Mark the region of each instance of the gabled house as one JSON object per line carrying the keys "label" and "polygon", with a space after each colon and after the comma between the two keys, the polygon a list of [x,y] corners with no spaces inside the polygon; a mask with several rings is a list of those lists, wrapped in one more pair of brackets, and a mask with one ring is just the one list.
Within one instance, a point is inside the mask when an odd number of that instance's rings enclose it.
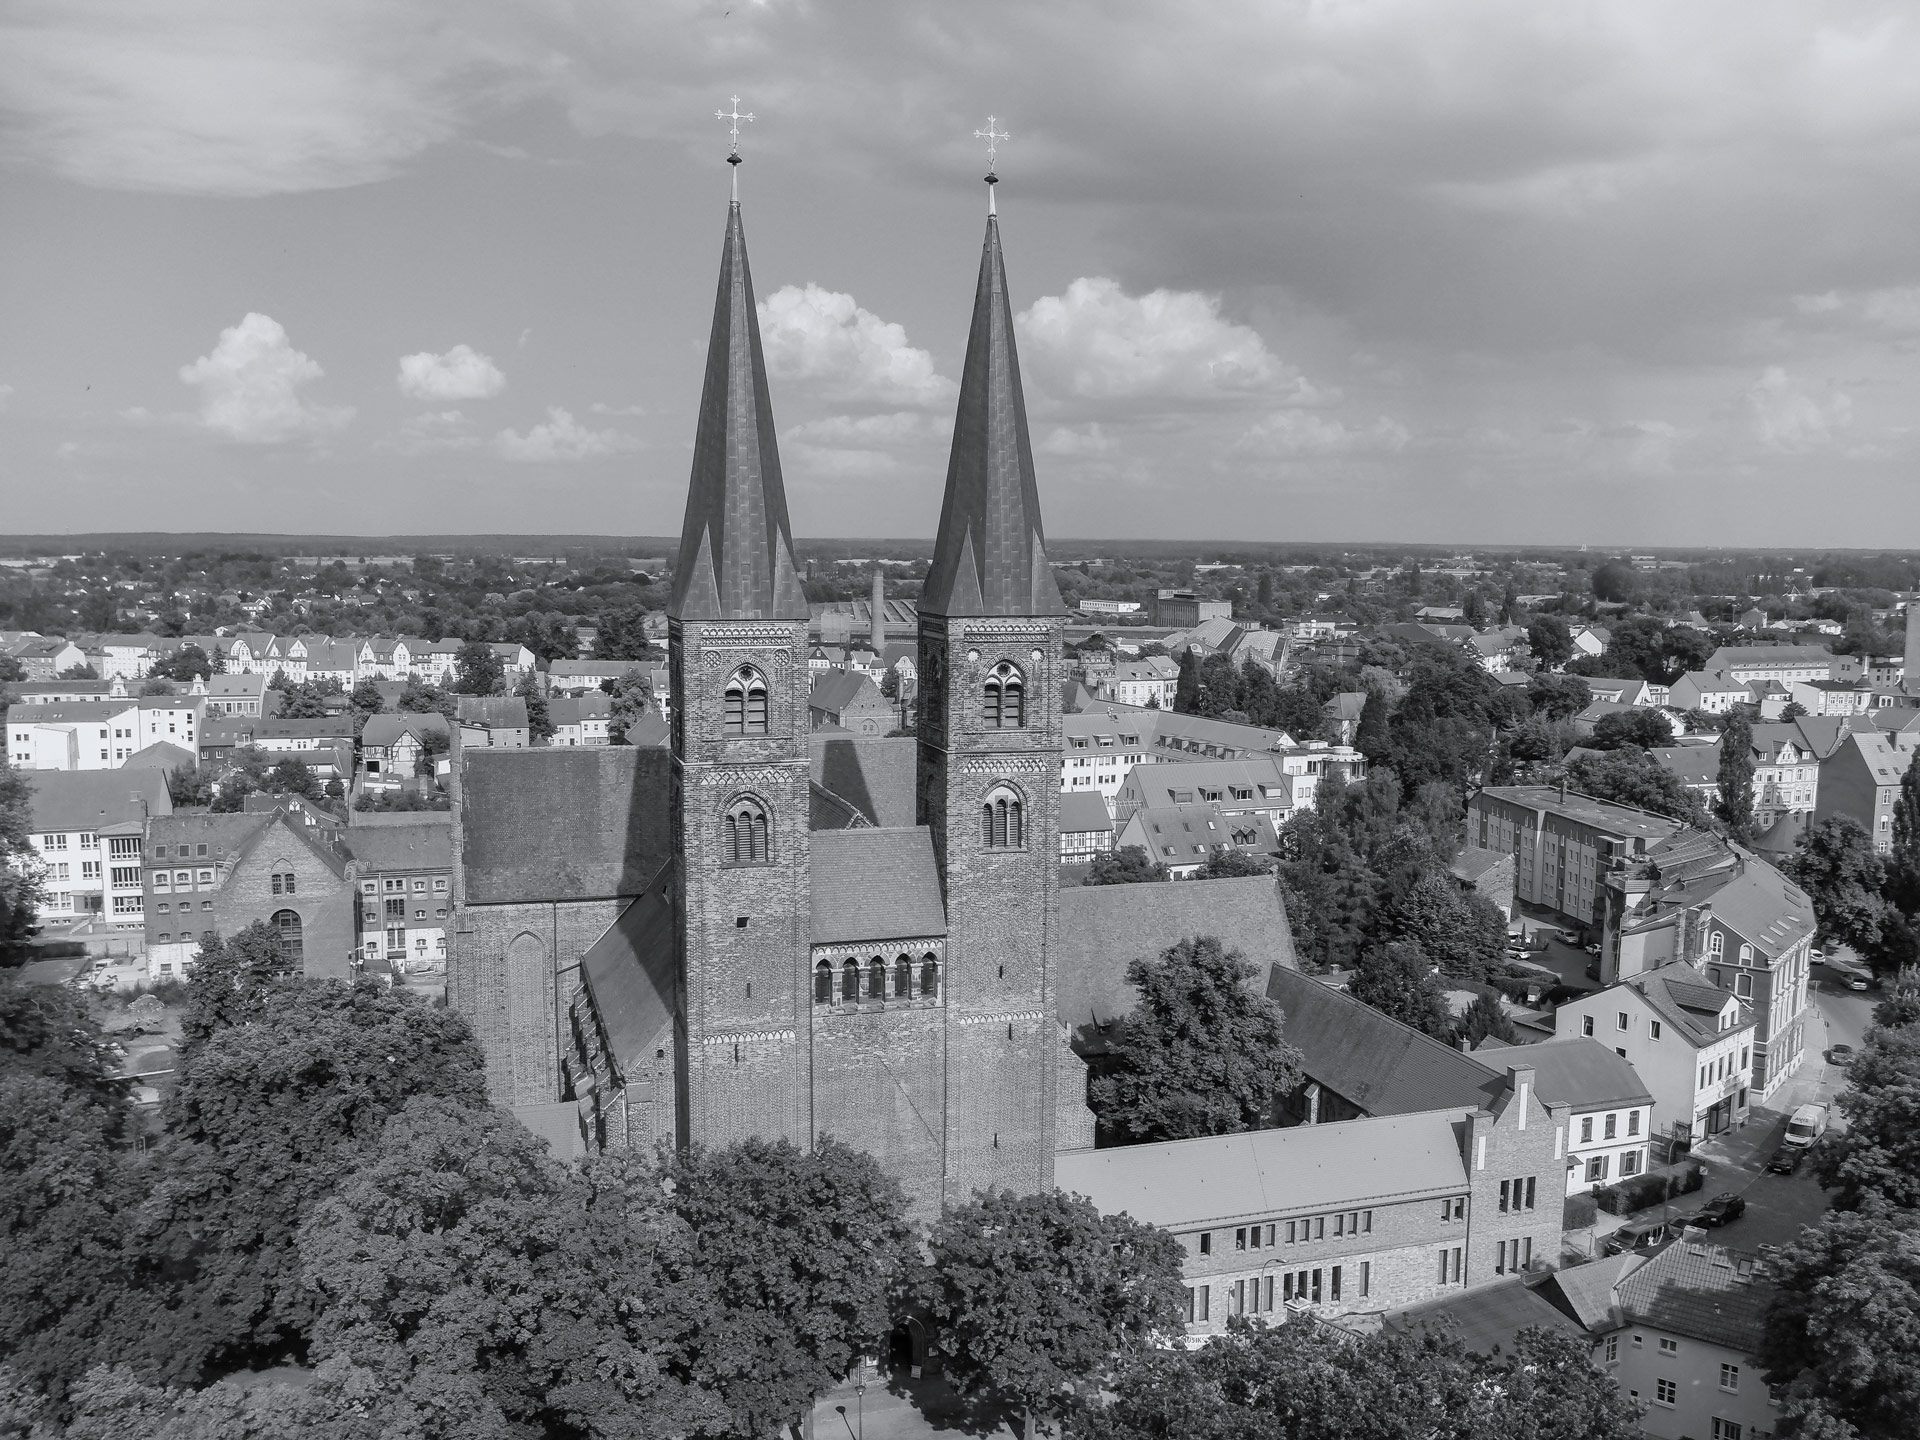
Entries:
{"label": "gabled house", "polygon": [[162,772],[137,768],[133,771],[31,771],[23,776],[29,789],[28,838],[41,863],[43,883],[38,919],[43,927],[83,920],[117,917],[122,924],[137,924],[140,913],[140,844],[148,817],[172,814],[170,795]]}
{"label": "gabled house", "polygon": [[1567,1105],[1569,1120],[1566,1159],[1567,1194],[1585,1193],[1593,1187],[1640,1174],[1649,1168],[1648,1146],[1653,1130],[1653,1098],[1629,1061],[1598,1040],[1583,1035],[1549,1039],[1517,1048],[1489,1037],[1475,1054],[1492,1065],[1507,1061],[1533,1065],[1542,1101]]}
{"label": "gabled house", "polygon": [[399,788],[420,772],[422,758],[445,754],[450,746],[451,727],[445,717],[436,712],[377,713],[368,720],[360,738],[359,783],[368,788]]}
{"label": "gabled house", "polygon": [[883,736],[896,727],[894,705],[881,694],[878,687],[868,675],[856,671],[842,670],[815,674],[809,704],[812,727],[837,726],[858,735]]}
{"label": "gabled house", "polygon": [[1726,714],[1736,706],[1750,703],[1752,699],[1747,680],[1735,678],[1722,672],[1701,671],[1683,673],[1669,689],[1669,703],[1676,709],[1685,711],[1697,709],[1710,714]]}
{"label": "gabled house", "polygon": [[1059,813],[1060,851],[1061,863],[1067,865],[1088,863],[1100,854],[1110,852],[1114,846],[1115,825],[1104,798],[1095,791],[1065,792],[1061,797]]}
{"label": "gabled house", "polygon": [[549,743],[554,746],[603,746],[609,743],[608,725],[612,715],[612,698],[599,692],[576,696],[555,696],[548,700],[549,718],[555,729]]}
{"label": "gabled house", "polygon": [[1875,850],[1883,854],[1892,851],[1893,813],[1902,781],[1920,749],[1920,731],[1879,731],[1868,732],[1848,731],[1834,751],[1821,760],[1814,814],[1816,821],[1838,817],[1850,818],[1865,829],[1872,838]]}
{"label": "gabled house", "polygon": [[1294,808],[1293,778],[1285,774],[1277,757],[1261,757],[1256,759],[1135,767],[1120,784],[1113,803],[1113,814],[1123,823],[1141,808],[1202,804],[1228,815],[1263,815],[1277,831]]}
{"label": "gabled house", "polygon": [[1172,879],[1188,879],[1205,864],[1215,849],[1227,847],[1258,857],[1271,857],[1279,852],[1279,840],[1272,820],[1257,812],[1226,814],[1207,803],[1141,806],[1121,825],[1115,848],[1142,847],[1152,859],[1166,867]]}
{"label": "gabled house", "polygon": [[530,743],[529,718],[525,699],[515,696],[460,696],[457,701],[456,718],[463,745],[496,748],[527,748]]}

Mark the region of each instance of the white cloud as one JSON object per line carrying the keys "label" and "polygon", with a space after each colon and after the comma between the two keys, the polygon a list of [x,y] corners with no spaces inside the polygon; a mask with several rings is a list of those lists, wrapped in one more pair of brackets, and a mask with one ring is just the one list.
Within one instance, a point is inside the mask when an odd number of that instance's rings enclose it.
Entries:
{"label": "white cloud", "polygon": [[250,311],[239,324],[223,330],[214,350],[179,370],[179,379],[201,390],[200,424],[209,429],[241,443],[279,443],[334,428],[352,418],[352,408],[316,406],[299,398],[298,389],[325,374],[320,365],[292,346],[284,328],[269,316]]}
{"label": "white cloud", "polygon": [[421,352],[400,357],[398,383],[403,395],[429,401],[469,400],[492,397],[505,388],[505,377],[489,357],[464,344],[458,344],[443,354]]}
{"label": "white cloud", "polygon": [[1117,281],[1100,276],[1075,279],[1063,295],[1043,297],[1016,318],[1025,376],[1054,397],[1099,402],[1122,402],[1135,413],[1141,405],[1180,405],[1211,402],[1324,403],[1336,397],[1316,389],[1272,354],[1257,331],[1222,318],[1218,297],[1191,291],[1156,290],[1138,297],[1125,295]]}
{"label": "white cloud", "polygon": [[1059,426],[1050,432],[1040,446],[1042,453],[1065,458],[1079,458],[1107,454],[1113,447],[1113,441],[1106,433],[1099,422],[1093,422],[1083,427]]}
{"label": "white cloud", "polygon": [[0,412],[4,412],[8,407],[15,390],[11,384],[0,384]]}
{"label": "white cloud", "polygon": [[523,435],[505,428],[495,436],[495,446],[502,458],[514,461],[536,462],[581,461],[636,448],[638,444],[633,438],[615,430],[594,430],[582,425],[563,407],[549,406],[546,422],[532,427]]}
{"label": "white cloud", "polygon": [[637,404],[625,405],[612,405],[601,402],[594,402],[588,407],[591,413],[599,415],[631,417],[645,416],[648,412],[645,407]]}
{"label": "white cloud", "polygon": [[809,383],[825,398],[843,403],[890,407],[936,408],[951,405],[958,394],[956,383],[938,374],[929,351],[911,346],[904,328],[858,306],[852,296],[812,285],[781,287],[758,306],[763,346],[770,375]]}
{"label": "white cloud", "polygon": [[481,436],[472,431],[468,418],[460,410],[452,410],[420,413],[404,421],[395,440],[379,442],[380,448],[396,450],[405,454],[417,454],[435,451],[473,449],[485,443]]}
{"label": "white cloud", "polygon": [[863,416],[833,415],[802,423],[789,429],[786,438],[795,444],[860,449],[880,449],[941,439],[951,434],[952,417],[907,411]]}
{"label": "white cloud", "polygon": [[1823,402],[1795,387],[1783,367],[1769,366],[1745,394],[1746,409],[1752,436],[1768,449],[1789,453],[1813,450],[1831,443],[1852,424],[1851,399],[1843,393],[1835,393]]}
{"label": "white cloud", "polygon": [[1412,438],[1404,424],[1383,415],[1369,425],[1356,426],[1324,413],[1298,410],[1281,410],[1264,417],[1246,431],[1234,448],[1242,454],[1281,458],[1395,454],[1405,449]]}

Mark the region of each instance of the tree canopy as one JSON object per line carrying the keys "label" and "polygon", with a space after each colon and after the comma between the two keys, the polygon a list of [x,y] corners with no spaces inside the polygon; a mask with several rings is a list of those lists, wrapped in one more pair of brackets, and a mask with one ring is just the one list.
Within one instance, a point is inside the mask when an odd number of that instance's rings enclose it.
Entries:
{"label": "tree canopy", "polygon": [[1088,885],[1105,885],[1164,881],[1169,877],[1165,867],[1151,858],[1142,846],[1125,846],[1096,855],[1091,863],[1082,883]]}

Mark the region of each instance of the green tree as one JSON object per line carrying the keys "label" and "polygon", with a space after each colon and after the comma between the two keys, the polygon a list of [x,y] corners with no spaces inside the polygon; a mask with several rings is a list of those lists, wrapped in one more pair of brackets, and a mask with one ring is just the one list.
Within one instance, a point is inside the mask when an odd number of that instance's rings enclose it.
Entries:
{"label": "green tree", "polygon": [[1473,1047],[1477,1047],[1490,1036],[1511,1046],[1520,1043],[1518,1031],[1500,1004],[1490,994],[1480,993],[1464,1013],[1459,1024],[1459,1034]]}
{"label": "green tree", "polygon": [[1835,1102],[1849,1122],[1845,1131],[1831,1130],[1816,1147],[1813,1167],[1823,1186],[1838,1191],[1831,1203],[1838,1210],[1895,1207],[1920,1209],[1920,1028],[1872,1029],[1849,1072],[1849,1085]]}
{"label": "green tree", "polygon": [[1704,827],[1708,820],[1702,802],[1683,782],[1646,752],[1631,747],[1597,756],[1579,756],[1568,763],[1565,776],[1571,788],[1594,798],[1635,807]]}
{"label": "green tree", "polygon": [[38,930],[38,910],[43,898],[43,867],[37,849],[30,843],[33,790],[20,771],[14,769],[5,756],[0,754],[0,968],[23,965],[31,955],[29,943]]}
{"label": "green tree", "polygon": [[529,670],[516,686],[514,693],[525,702],[528,714],[530,739],[535,744],[546,744],[556,731],[547,697],[537,671]]}
{"label": "green tree", "polygon": [[1197,713],[1201,698],[1200,691],[1199,665],[1193,649],[1189,647],[1181,652],[1173,708],[1178,713]]}
{"label": "green tree", "polygon": [[330,713],[324,697],[328,694],[316,682],[306,681],[288,687],[284,693],[278,717],[287,719],[324,718]]}
{"label": "green tree", "polygon": [[18,658],[10,655],[0,654],[0,684],[24,682],[28,677],[24,666]]}
{"label": "green tree", "polygon": [[1371,948],[1360,955],[1348,988],[1354,998],[1407,1025],[1444,1042],[1452,1039],[1455,1027],[1428,956],[1416,940],[1398,940]]}
{"label": "green tree", "polygon": [[1534,618],[1527,627],[1526,636],[1529,649],[1534,659],[1542,669],[1553,670],[1567,663],[1572,656],[1572,643],[1569,628],[1564,619],[1556,615],[1544,614]]}
{"label": "green tree", "polygon": [[635,666],[609,682],[603,682],[602,688],[613,698],[609,722],[610,744],[628,744],[627,731],[641,717],[652,712],[652,672]]}
{"label": "green tree", "polygon": [[1920,916],[1920,765],[1910,762],[1901,780],[1892,813],[1892,847],[1887,859],[1886,894],[1891,903],[1906,917]]}
{"label": "green tree", "polygon": [[1178,1333],[1185,1296],[1180,1281],[1184,1251],[1172,1235],[1124,1216],[1104,1216],[1085,1198],[1052,1191],[1022,1196],[994,1190],[948,1211],[930,1235],[921,1298],[935,1325],[935,1343],[944,1376],[963,1397],[1003,1399],[1030,1416],[1060,1418],[1076,1412],[1108,1376],[1161,1339]]}
{"label": "green tree", "polygon": [[1105,1130],[1122,1143],[1183,1139],[1259,1128],[1268,1122],[1274,1103],[1299,1084],[1300,1053],[1285,1042],[1283,1012],[1248,982],[1259,980],[1255,966],[1212,936],[1179,941],[1154,959],[1137,958],[1128,965],[1127,978],[1140,997],[1109,1038],[1109,1062],[1089,1083],[1089,1100]]}
{"label": "green tree", "polygon": [[593,654],[598,658],[635,661],[665,659],[665,653],[647,639],[644,630],[645,606],[633,606],[606,611],[600,616]]}
{"label": "green tree", "polygon": [[1885,903],[1880,895],[1887,871],[1867,831],[1853,819],[1842,816],[1817,821],[1797,838],[1795,852],[1781,868],[1809,895],[1822,933],[1862,950],[1871,950],[1880,942]]}
{"label": "green tree", "polygon": [[1740,844],[1752,844],[1755,800],[1753,782],[1754,769],[1751,727],[1743,709],[1737,708],[1730,713],[1721,738],[1715,814],[1725,826],[1730,837]]}
{"label": "green tree", "polygon": [[149,668],[149,675],[181,682],[209,679],[214,672],[211,658],[202,647],[190,644],[181,647]]}
{"label": "green tree", "polygon": [[500,658],[487,643],[478,640],[465,643],[457,654],[455,681],[452,688],[458,693],[473,696],[486,696],[498,693],[504,688],[504,666]]}
{"label": "green tree", "polygon": [[1200,879],[1241,878],[1273,874],[1274,862],[1268,857],[1223,844],[1214,847],[1205,863],[1201,865],[1191,878]]}
{"label": "green tree", "polygon": [[455,718],[457,707],[454,695],[410,676],[396,703],[396,711],[403,713],[440,713],[451,723]]}
{"label": "green tree", "polygon": [[802,1416],[820,1393],[844,1375],[858,1355],[877,1349],[892,1326],[892,1299],[916,1260],[915,1232],[907,1219],[904,1193],[871,1156],[828,1138],[803,1153],[787,1141],[747,1140],[723,1149],[693,1150],[677,1158],[671,1168],[674,1213],[689,1231],[689,1246],[678,1258],[681,1293],[700,1297],[699,1326],[689,1342],[688,1381],[717,1396],[731,1417],[730,1434],[761,1436]]}
{"label": "green tree", "polygon": [[85,680],[96,680],[100,678],[94,667],[84,661],[71,666],[60,672],[57,678],[62,679]]}
{"label": "green tree", "polygon": [[1416,868],[1409,866],[1391,878],[1377,916],[1375,934],[1379,939],[1411,941],[1418,944],[1425,957],[1447,974],[1478,980],[1504,967],[1507,921],[1498,908],[1484,897],[1462,887],[1451,875],[1437,868]]}
{"label": "green tree", "polygon": [[1551,721],[1567,721],[1591,704],[1591,690],[1584,679],[1576,675],[1535,674],[1529,681],[1528,696],[1534,713]]}
{"label": "green tree", "polygon": [[1637,706],[1607,714],[1596,722],[1593,733],[1586,743],[1588,749],[1611,751],[1632,746],[1644,749],[1672,745],[1674,738],[1671,723],[1657,710]]}
{"label": "green tree", "polygon": [[1082,883],[1088,885],[1102,885],[1164,881],[1169,877],[1165,867],[1153,860],[1142,846],[1124,846],[1095,856]]}
{"label": "green tree", "polygon": [[1920,1023],[1920,967],[1902,966],[1893,976],[1883,982],[1883,997],[1875,1006],[1872,1017],[1873,1025],[1888,1030]]}
{"label": "green tree", "polygon": [[1904,1209],[1829,1215],[1820,1226],[1807,1229],[1773,1261],[1774,1298],[1767,1313],[1759,1355],[1769,1384],[1784,1388],[1779,1434],[1819,1440],[1905,1440],[1914,1433],[1914,1416],[1920,1412],[1920,1214]]}
{"label": "green tree", "polygon": [[298,796],[309,799],[318,799],[321,791],[312,769],[299,759],[290,756],[276,762],[268,772],[263,788],[272,794]]}

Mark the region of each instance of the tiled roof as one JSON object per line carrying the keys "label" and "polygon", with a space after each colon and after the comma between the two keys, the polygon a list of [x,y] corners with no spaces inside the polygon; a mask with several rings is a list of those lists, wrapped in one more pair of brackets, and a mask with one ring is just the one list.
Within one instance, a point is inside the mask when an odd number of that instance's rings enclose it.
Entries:
{"label": "tiled roof", "polygon": [[614,924],[581,956],[582,975],[607,1038],[616,1069],[623,1078],[632,1073],[648,1048],[661,1048],[658,1041],[673,1019],[673,997],[677,974],[677,955],[672,903],[663,874],[659,883],[628,905]]}
{"label": "tiled roof", "polygon": [[518,697],[489,696],[485,697],[463,696],[456,701],[456,716],[461,723],[493,729],[525,729],[529,723],[525,699]]}
{"label": "tiled roof", "polygon": [[1774,1285],[1756,1275],[1753,1256],[1714,1244],[1685,1240],[1670,1245],[1622,1280],[1618,1288],[1619,1304],[1630,1321],[1750,1354],[1760,1345],[1766,1311],[1774,1296]]}
{"label": "tiled roof", "polygon": [[855,671],[829,670],[818,675],[812,686],[809,702],[811,707],[829,713],[838,714],[860,703],[887,709],[888,703],[868,674]]}
{"label": "tiled roof", "polygon": [[1708,745],[1682,745],[1653,747],[1648,752],[1657,763],[1687,786],[1711,785],[1717,781],[1720,751],[1718,742]]}
{"label": "tiled roof", "polygon": [[42,833],[98,830],[110,825],[141,821],[144,815],[170,816],[173,809],[163,772],[144,768],[136,771],[112,770],[67,771],[27,770],[19,772],[30,792],[29,830]]}
{"label": "tiled roof", "polygon": [[1469,845],[1463,848],[1450,867],[1450,874],[1470,884],[1503,862],[1512,858],[1509,852]]}
{"label": "tiled roof", "polygon": [[1594,1038],[1573,1035],[1522,1046],[1484,1047],[1479,1053],[1489,1058],[1534,1066],[1536,1073],[1536,1092],[1544,1103],[1566,1103],[1576,1112],[1652,1103],[1653,1099],[1630,1062]]}
{"label": "tiled roof", "polygon": [[1630,1251],[1619,1255],[1604,1257],[1555,1272],[1542,1288],[1557,1308],[1578,1322],[1583,1329],[1597,1333],[1616,1328],[1624,1322],[1617,1289],[1622,1279],[1647,1263],[1647,1255]]}
{"label": "tiled roof", "polygon": [[478,903],[604,898],[639,894],[668,859],[671,755],[661,749],[611,746],[513,749],[473,749],[462,751],[458,777],[464,899]]}
{"label": "tiled roof", "polygon": [[124,763],[125,768],[151,768],[163,770],[171,770],[183,765],[192,766],[197,763],[197,755],[194,750],[166,741],[157,741],[131,754]]}
{"label": "tiled roof", "polygon": [[15,724],[30,723],[40,725],[75,723],[108,723],[112,718],[137,708],[137,699],[130,698],[66,702],[10,707],[7,717],[9,722]]}
{"label": "tiled roof", "polygon": [[412,734],[416,739],[429,733],[450,734],[450,727],[445,717],[437,712],[384,712],[370,716],[361,734],[362,747],[386,747],[397,743],[403,735]]}
{"label": "tiled roof", "polygon": [[346,842],[351,853],[365,870],[429,869],[446,870],[451,868],[451,817],[449,812],[409,812],[412,824],[370,827],[356,826],[349,829]]}
{"label": "tiled roof", "polygon": [[1442,1109],[1413,1114],[1257,1131],[1182,1141],[1067,1152],[1055,1156],[1055,1184],[1062,1192],[1085,1195],[1105,1214],[1127,1213],[1137,1220],[1177,1230],[1371,1202],[1406,1201],[1459,1191],[1470,1181],[1462,1150],[1466,1110]]}
{"label": "tiled roof", "polygon": [[913,737],[857,737],[846,734],[814,733],[810,738],[811,780],[863,814],[872,825],[887,828],[911,827],[917,822],[915,788],[918,747]]}
{"label": "tiled roof", "polygon": [[1105,798],[1096,791],[1062,793],[1059,802],[1059,829],[1062,834],[1112,833],[1114,826]]}
{"label": "tiled roof", "polygon": [[1573,820],[1603,832],[1627,837],[1664,838],[1679,828],[1680,821],[1635,808],[1619,805],[1572,791],[1563,796],[1557,788],[1542,786],[1487,786],[1477,793]]}
{"label": "tiled roof", "polygon": [[946,935],[947,921],[930,831],[923,827],[889,828],[865,827],[815,832],[811,837],[812,941],[817,944],[846,943]]}
{"label": "tiled roof", "polygon": [[1057,894],[1057,930],[1049,946],[1059,1017],[1085,1046],[1099,1049],[1098,1028],[1119,1018],[1132,1008],[1139,997],[1124,973],[1133,959],[1155,957],[1182,940],[1211,935],[1255,965],[1252,986],[1263,985],[1270,970],[1297,966],[1291,932],[1278,884],[1272,876],[1227,879],[1063,887]]}
{"label": "tiled roof", "polygon": [[1432,1328],[1455,1337],[1470,1350],[1483,1355],[1511,1349],[1518,1332],[1533,1325],[1579,1334],[1581,1327],[1552,1303],[1549,1283],[1522,1274],[1468,1291],[1456,1291],[1388,1315],[1383,1322],[1389,1329],[1412,1332]]}
{"label": "tiled roof", "polygon": [[1506,1084],[1503,1070],[1446,1045],[1304,974],[1276,968],[1267,977],[1266,993],[1287,1015],[1286,1036],[1303,1054],[1302,1073],[1370,1115],[1405,1114],[1441,1106],[1481,1108],[1490,1104]]}
{"label": "tiled roof", "polygon": [[[1138,826],[1153,859],[1166,864],[1185,865],[1204,862],[1216,847],[1229,845],[1259,853],[1276,852],[1280,843],[1270,818],[1264,813],[1229,813],[1208,804],[1194,803],[1140,807],[1129,820],[1127,829]],[[1238,841],[1235,834],[1251,836],[1248,840]]]}

